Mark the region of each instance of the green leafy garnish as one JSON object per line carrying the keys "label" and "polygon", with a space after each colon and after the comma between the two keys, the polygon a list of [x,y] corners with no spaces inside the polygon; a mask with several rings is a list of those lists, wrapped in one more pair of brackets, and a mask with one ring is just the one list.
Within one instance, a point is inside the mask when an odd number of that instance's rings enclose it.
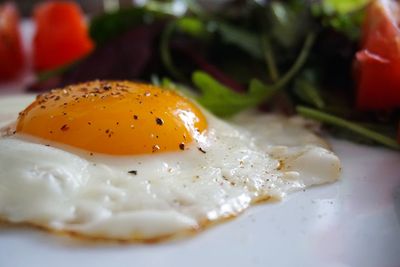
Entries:
{"label": "green leafy garnish", "polygon": [[179,19],[178,19],[176,23],[177,29],[191,36],[198,38],[204,38],[208,36],[209,35],[209,31],[207,31],[207,28],[204,22],[197,18],[193,17],[184,17]]}
{"label": "green leafy garnish", "polygon": [[269,28],[272,36],[275,42],[287,49],[295,47],[301,40],[304,36],[311,28],[309,24],[309,18],[307,9],[305,5],[301,5],[298,1],[271,1],[267,9],[267,17],[270,22]]}
{"label": "green leafy garnish", "polygon": [[167,25],[162,34],[161,38],[160,47],[160,51],[161,59],[164,65],[171,75],[176,79],[182,81],[186,81],[186,77],[182,74],[174,64],[170,50],[169,43],[170,45],[170,40],[172,37],[172,35],[175,30],[177,26],[177,22],[176,21],[172,21]]}
{"label": "green leafy garnish", "polygon": [[245,51],[252,56],[256,58],[263,59],[263,51],[262,46],[261,39],[258,35],[237,27],[232,26],[226,23],[219,23],[215,22],[215,25],[212,26],[219,32],[223,40],[227,43],[233,44],[237,46]]}
{"label": "green leafy garnish", "polygon": [[326,124],[341,128],[345,130],[350,131],[363,137],[369,139],[378,143],[394,149],[400,149],[400,146],[396,140],[392,138],[371,130],[367,128],[363,127],[356,123],[351,122],[346,120],[323,112],[315,109],[309,108],[302,106],[298,106],[296,109],[299,114],[306,117],[319,121]]}
{"label": "green leafy garnish", "polygon": [[305,64],[310,52],[315,40],[315,34],[311,31],[307,36],[300,53],[299,54],[296,60],[292,66],[287,72],[274,86],[277,90],[285,86],[300,70],[304,65]]}
{"label": "green leafy garnish", "polygon": [[92,18],[89,30],[90,35],[93,40],[98,44],[102,44],[111,39],[115,37],[137,25],[149,23],[157,19],[164,19],[169,17],[169,14],[163,13],[156,11],[151,10],[145,7],[133,7],[131,8],[127,8],[108,13]]}
{"label": "green leafy garnish", "polygon": [[195,71],[192,76],[192,80],[196,87],[201,90],[202,95],[196,99],[200,104],[215,114],[221,117],[229,117],[243,110],[260,104],[269,88],[265,86],[260,82],[256,80],[251,81],[248,92],[243,94],[232,91],[231,89],[223,85],[206,73],[201,71]]}
{"label": "green leafy garnish", "polygon": [[314,41],[314,34],[309,34],[305,41],[302,49],[298,57],[292,66],[285,75],[274,84],[270,85],[266,85],[258,79],[252,79],[249,84],[249,88],[246,94],[238,93],[222,84],[206,73],[201,71],[194,72],[192,76],[192,82],[202,93],[201,97],[198,98],[198,102],[218,116],[223,117],[229,117],[246,109],[255,107],[260,104],[269,100],[275,94],[290,82],[295,75],[299,71],[306,61],[312,45]]}
{"label": "green leafy garnish", "polygon": [[348,36],[352,40],[358,40],[360,36],[361,32],[361,26],[364,16],[364,9],[370,0],[356,0],[352,1],[344,0],[326,0],[319,3],[312,5],[312,11],[314,16],[322,18],[322,24],[331,28]]}
{"label": "green leafy garnish", "polygon": [[320,109],[322,109],[325,107],[325,103],[320,94],[320,90],[317,87],[317,86],[314,75],[311,71],[307,71],[309,72],[305,72],[303,76],[297,78],[294,84],[294,91],[295,93],[300,99],[309,104]]}
{"label": "green leafy garnish", "polygon": [[326,0],[322,1],[322,4],[326,10],[330,10],[331,12],[335,12],[341,14],[345,14],[358,10],[362,8],[370,2],[372,1],[370,0]]}
{"label": "green leafy garnish", "polygon": [[264,55],[269,75],[272,81],[275,82],[279,79],[279,71],[277,67],[275,58],[272,46],[269,39],[265,34],[262,38],[262,43]]}
{"label": "green leafy garnish", "polygon": [[190,88],[182,84],[174,82],[168,78],[164,77],[161,81],[159,85],[160,86],[164,88],[169,89],[174,91],[178,91],[182,94],[192,99],[195,99],[198,95]]}

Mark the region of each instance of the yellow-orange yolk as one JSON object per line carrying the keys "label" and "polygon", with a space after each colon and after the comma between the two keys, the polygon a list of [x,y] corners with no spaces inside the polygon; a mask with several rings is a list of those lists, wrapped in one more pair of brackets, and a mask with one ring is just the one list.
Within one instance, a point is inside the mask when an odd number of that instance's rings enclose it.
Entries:
{"label": "yellow-orange yolk", "polygon": [[125,81],[94,81],[70,86],[63,89],[57,89],[39,96],[30,106],[20,113],[15,132],[26,134],[93,152],[117,155],[128,155],[181,150],[207,128],[207,122],[201,110],[188,100],[172,91],[162,89],[155,86]]}

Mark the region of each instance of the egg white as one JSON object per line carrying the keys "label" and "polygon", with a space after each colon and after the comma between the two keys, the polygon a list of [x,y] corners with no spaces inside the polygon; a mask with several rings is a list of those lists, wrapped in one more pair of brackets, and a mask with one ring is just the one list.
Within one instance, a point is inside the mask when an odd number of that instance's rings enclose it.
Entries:
{"label": "egg white", "polygon": [[[150,240],[199,229],[206,224],[239,214],[255,202],[271,198],[280,199],[288,193],[314,185],[332,182],[338,179],[340,174],[340,161],[327,147],[326,143],[305,128],[305,121],[298,118],[290,119],[275,115],[263,115],[252,113],[241,114],[228,123],[206,113],[209,128],[204,136],[183,151],[137,156],[114,157],[105,155],[90,155],[84,152],[60,146],[50,146],[19,135],[0,137],[0,218],[10,222],[27,222],[55,230],[73,232],[90,237],[124,240]],[[5,125],[12,121],[27,102],[27,97],[19,99],[4,99],[0,101],[0,124]],[[13,101],[13,105],[5,105]]]}

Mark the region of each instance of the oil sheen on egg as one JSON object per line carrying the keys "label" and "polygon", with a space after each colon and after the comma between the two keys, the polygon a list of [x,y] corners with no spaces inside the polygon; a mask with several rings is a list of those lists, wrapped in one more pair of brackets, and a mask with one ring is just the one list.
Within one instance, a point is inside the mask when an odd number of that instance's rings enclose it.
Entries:
{"label": "oil sheen on egg", "polygon": [[305,128],[305,121],[299,118],[286,118],[281,116],[244,113],[228,121],[221,120],[208,113],[192,101],[174,92],[147,85],[129,82],[95,81],[55,90],[39,97],[17,117],[17,115],[33,98],[27,97],[0,100],[0,125],[2,129],[0,141],[0,218],[11,223],[27,223],[41,226],[51,230],[76,233],[82,236],[115,240],[141,241],[154,240],[200,230],[205,226],[239,214],[252,204],[263,200],[280,199],[288,193],[314,185],[332,182],[338,179],[340,174],[340,161],[329,149],[324,141]]}

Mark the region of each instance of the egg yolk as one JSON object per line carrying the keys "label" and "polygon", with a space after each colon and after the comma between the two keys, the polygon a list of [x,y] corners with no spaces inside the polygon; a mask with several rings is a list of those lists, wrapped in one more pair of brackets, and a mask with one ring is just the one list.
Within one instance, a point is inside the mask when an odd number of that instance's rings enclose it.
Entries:
{"label": "egg yolk", "polygon": [[190,101],[174,92],[150,85],[125,81],[94,81],[67,87],[63,89],[57,89],[39,96],[33,103],[20,113],[15,132],[30,135],[68,145],[93,152],[117,155],[146,154],[155,152],[184,150],[186,145],[190,143],[208,127],[204,114]]}

